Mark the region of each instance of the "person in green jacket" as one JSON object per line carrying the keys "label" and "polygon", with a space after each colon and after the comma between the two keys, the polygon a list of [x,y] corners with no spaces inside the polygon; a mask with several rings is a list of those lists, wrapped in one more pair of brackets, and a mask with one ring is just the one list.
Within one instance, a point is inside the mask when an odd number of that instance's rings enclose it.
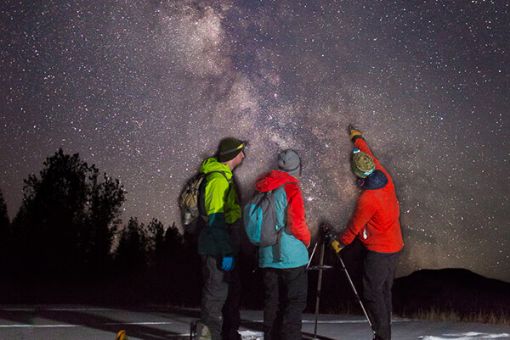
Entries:
{"label": "person in green jacket", "polygon": [[237,330],[240,322],[239,311],[240,287],[239,273],[236,268],[235,258],[239,251],[240,241],[240,228],[241,208],[239,204],[238,193],[234,181],[232,172],[244,159],[246,142],[233,138],[226,138],[220,141],[217,155],[203,161],[199,172],[206,174],[206,182],[202,197],[204,222],[198,240],[198,252],[201,257],[203,282],[200,320],[198,330],[199,339],[226,340],[241,339]]}

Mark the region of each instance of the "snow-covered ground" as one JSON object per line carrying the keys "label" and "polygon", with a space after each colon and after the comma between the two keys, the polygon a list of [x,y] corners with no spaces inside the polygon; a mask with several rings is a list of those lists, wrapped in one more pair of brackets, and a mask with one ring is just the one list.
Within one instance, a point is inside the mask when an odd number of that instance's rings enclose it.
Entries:
{"label": "snow-covered ground", "polygon": [[[37,306],[0,306],[0,339],[114,339],[116,332],[124,328],[130,340],[137,339],[151,340],[162,339],[189,339],[190,322],[198,317],[198,309],[171,308],[156,306],[145,308],[109,308],[89,306],[73,306],[39,305]],[[419,339],[424,340],[462,340],[485,339],[510,339],[510,326],[469,323],[437,322],[403,319],[396,318],[393,323],[393,340]],[[318,339],[351,339],[356,340],[371,339],[371,332],[367,323],[363,316],[347,315],[320,315],[318,325]],[[262,338],[260,323],[262,316],[262,311],[243,311],[241,333],[246,340]],[[312,313],[304,315],[303,332],[309,338],[313,338],[315,317]]]}
{"label": "snow-covered ground", "polygon": [[419,338],[426,340],[437,340],[450,339],[450,340],[454,339],[458,340],[481,339],[491,339],[500,338],[500,339],[509,337],[509,333],[492,334],[488,333],[470,332],[466,332],[464,333],[459,333],[445,334],[441,336],[425,336]]}

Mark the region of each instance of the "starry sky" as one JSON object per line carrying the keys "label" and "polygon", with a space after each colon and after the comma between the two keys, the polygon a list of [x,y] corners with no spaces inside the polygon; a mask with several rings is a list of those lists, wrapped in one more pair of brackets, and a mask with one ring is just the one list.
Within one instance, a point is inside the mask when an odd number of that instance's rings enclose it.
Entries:
{"label": "starry sky", "polygon": [[251,193],[255,179],[274,166],[277,151],[288,147],[298,150],[304,162],[302,184],[310,227],[315,231],[320,220],[328,220],[340,231],[350,217],[358,193],[349,165],[350,143],[345,129],[350,122],[362,130],[377,156],[393,175],[401,203],[401,220],[406,246],[397,275],[423,268],[464,267],[487,276],[510,281],[510,126],[510,2],[504,1],[153,1],[48,0],[39,2],[6,0],[0,4],[0,187],[6,200],[10,217],[14,217],[22,199],[23,179],[41,170],[45,159],[61,148],[67,153],[80,153],[80,158],[121,181],[127,191],[123,220],[135,215],[144,223],[155,217],[168,225],[179,220],[176,198],[186,179],[196,171],[202,159],[213,154],[221,137],[233,136],[250,141],[246,160],[236,171],[244,197]]}

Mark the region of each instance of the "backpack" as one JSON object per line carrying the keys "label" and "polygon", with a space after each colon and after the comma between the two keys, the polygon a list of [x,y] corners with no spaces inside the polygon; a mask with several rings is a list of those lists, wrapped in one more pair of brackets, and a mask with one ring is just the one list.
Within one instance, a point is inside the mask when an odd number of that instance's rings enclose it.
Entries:
{"label": "backpack", "polygon": [[277,219],[275,205],[274,195],[273,191],[263,192],[259,192],[257,191],[244,207],[244,227],[249,240],[253,244],[260,247],[272,246],[278,243],[280,233],[284,226],[277,225]]}
{"label": "backpack", "polygon": [[[203,197],[208,175],[216,172],[220,173],[228,180],[223,172],[217,171],[213,171],[206,174],[201,172],[200,172],[187,181],[179,196],[178,202],[181,213],[181,223],[185,232],[194,235],[200,233],[200,222],[207,219],[205,212],[205,204]],[[230,189],[230,181],[229,183],[229,191]]]}

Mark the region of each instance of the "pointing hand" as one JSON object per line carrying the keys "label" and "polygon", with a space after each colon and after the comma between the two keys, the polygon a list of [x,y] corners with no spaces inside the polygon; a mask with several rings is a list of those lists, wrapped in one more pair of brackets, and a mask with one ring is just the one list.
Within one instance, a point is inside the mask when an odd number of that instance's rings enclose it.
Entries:
{"label": "pointing hand", "polygon": [[362,131],[361,131],[353,126],[354,125],[349,124],[348,129],[349,136],[351,140],[355,137],[358,136],[362,136]]}

